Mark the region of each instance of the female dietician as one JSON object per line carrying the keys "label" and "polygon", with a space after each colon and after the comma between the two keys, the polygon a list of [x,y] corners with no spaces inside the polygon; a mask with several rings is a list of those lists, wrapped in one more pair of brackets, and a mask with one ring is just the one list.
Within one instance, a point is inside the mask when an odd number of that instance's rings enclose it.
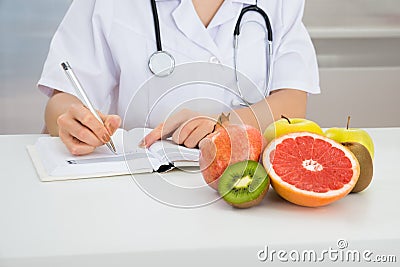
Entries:
{"label": "female dietician", "polygon": [[[318,69],[314,47],[302,22],[304,0],[117,0],[74,0],[53,38],[38,88],[50,97],[45,112],[46,129],[51,135],[60,136],[71,153],[79,155],[91,153],[96,147],[107,143],[114,132],[121,125],[121,121],[129,107],[132,98],[149,78],[164,79],[186,63],[203,62],[225,66],[234,70],[232,79],[238,81],[238,72],[252,81],[262,96],[258,101],[246,101],[246,96],[242,95],[242,101],[232,101],[200,85],[182,94],[188,97],[201,95],[202,89],[208,97],[218,99],[231,108],[231,121],[253,125],[263,131],[267,125],[282,114],[293,117],[305,117],[307,93],[319,93]],[[149,146],[158,139],[171,136],[175,142],[190,147],[195,147],[201,139],[214,129],[215,121],[207,118],[216,118],[212,110],[207,110],[207,105],[202,105],[203,111],[187,108],[179,109],[178,97],[169,97],[158,110],[157,114],[170,114],[166,120],[152,119],[150,126],[155,129],[143,139],[143,146]],[[100,114],[103,123],[99,122],[78,98],[75,91],[61,69],[59,63],[68,60],[96,108],[104,112]],[[139,105],[126,125],[143,126],[135,123],[136,114],[149,113]],[[265,116],[265,104],[272,110],[272,117]]]}

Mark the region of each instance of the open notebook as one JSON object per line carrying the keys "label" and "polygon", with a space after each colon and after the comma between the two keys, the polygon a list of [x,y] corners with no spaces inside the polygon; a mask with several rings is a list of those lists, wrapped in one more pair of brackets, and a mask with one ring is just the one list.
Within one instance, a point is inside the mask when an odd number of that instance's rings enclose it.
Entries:
{"label": "open notebook", "polygon": [[177,145],[169,140],[156,141],[150,148],[146,149],[138,147],[138,143],[151,129],[138,128],[127,131],[122,129],[118,129],[112,138],[117,150],[118,155],[114,155],[105,145],[97,148],[92,154],[83,156],[72,156],[58,137],[40,137],[34,145],[27,147],[29,153],[39,176],[42,181],[52,181],[121,175],[133,173],[144,173],[158,171],[165,171],[175,167],[188,166],[198,166],[199,149],[191,149]]}

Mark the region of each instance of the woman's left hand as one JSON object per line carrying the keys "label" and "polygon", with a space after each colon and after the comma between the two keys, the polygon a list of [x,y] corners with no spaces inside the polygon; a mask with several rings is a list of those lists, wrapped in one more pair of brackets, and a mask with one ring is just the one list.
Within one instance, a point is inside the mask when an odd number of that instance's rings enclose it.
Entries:
{"label": "woman's left hand", "polygon": [[212,116],[206,116],[188,109],[183,109],[170,117],[164,122],[160,124],[149,133],[138,146],[146,147],[150,147],[155,141],[172,136],[172,140],[176,143],[191,148],[195,148],[203,138],[213,131],[217,118]]}

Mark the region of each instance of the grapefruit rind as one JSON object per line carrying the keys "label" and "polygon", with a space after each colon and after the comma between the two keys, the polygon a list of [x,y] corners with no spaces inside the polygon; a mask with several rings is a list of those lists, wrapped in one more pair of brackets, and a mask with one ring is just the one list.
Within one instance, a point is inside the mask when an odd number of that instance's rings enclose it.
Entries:
{"label": "grapefruit rind", "polygon": [[[359,162],[351,151],[339,143],[321,135],[307,132],[298,132],[294,133],[290,133],[277,138],[270,142],[264,151],[262,161],[265,168],[271,180],[271,184],[275,191],[283,198],[297,205],[309,207],[315,207],[327,205],[342,198],[351,192],[357,182],[360,172]],[[345,156],[349,159],[351,163],[353,174],[350,181],[341,188],[336,190],[332,190],[322,193],[300,189],[293,185],[281,179],[281,178],[275,171],[270,160],[270,154],[280,143],[289,138],[295,139],[300,136],[308,136],[317,139],[321,139],[327,142],[334,147],[344,152]]]}

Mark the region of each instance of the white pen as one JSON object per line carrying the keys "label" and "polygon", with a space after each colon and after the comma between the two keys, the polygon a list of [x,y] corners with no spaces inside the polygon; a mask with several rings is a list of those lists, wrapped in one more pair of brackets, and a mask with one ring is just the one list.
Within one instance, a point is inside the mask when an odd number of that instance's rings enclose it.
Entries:
{"label": "white pen", "polygon": [[[71,67],[68,62],[62,62],[61,65],[70,81],[74,87],[76,92],[83,103],[100,122],[104,125],[104,123],[94,108],[91,102],[81,84],[77,78]],[[116,150],[113,142],[111,138],[110,137],[110,141],[106,143],[107,147],[115,154],[116,154]]]}

